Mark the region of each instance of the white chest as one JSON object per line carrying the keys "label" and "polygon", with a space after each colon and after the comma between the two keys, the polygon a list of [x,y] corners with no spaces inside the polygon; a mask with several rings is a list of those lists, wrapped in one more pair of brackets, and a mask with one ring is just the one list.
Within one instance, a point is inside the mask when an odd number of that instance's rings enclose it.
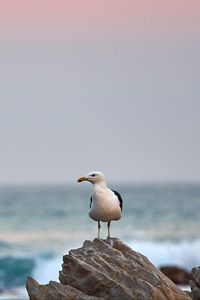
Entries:
{"label": "white chest", "polygon": [[100,221],[107,222],[112,220],[116,220],[120,219],[121,215],[121,211],[118,198],[117,197],[111,190],[107,188],[95,187],[94,190],[92,197],[91,209],[89,213],[89,216],[96,221]]}

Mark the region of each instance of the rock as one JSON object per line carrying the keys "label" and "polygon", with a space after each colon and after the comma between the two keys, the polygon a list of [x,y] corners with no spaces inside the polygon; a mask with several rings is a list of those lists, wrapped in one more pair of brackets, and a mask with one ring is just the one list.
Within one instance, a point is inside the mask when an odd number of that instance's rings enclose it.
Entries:
{"label": "rock", "polygon": [[164,266],[160,267],[161,272],[165,274],[168,278],[176,284],[181,285],[189,285],[189,281],[193,278],[192,277],[191,273],[190,273],[183,269],[179,267],[175,266]]}
{"label": "rock", "polygon": [[99,299],[110,300],[114,299],[131,300],[135,299],[162,300],[191,300],[191,298],[180,289],[159,270],[143,255],[134,251],[117,239],[105,240],[105,241],[96,239],[93,241],[86,241],[80,249],[71,250],[68,255],[63,256],[63,265],[59,275],[60,283],[52,282],[46,285],[39,285],[33,278],[28,278],[27,283],[27,290],[31,300],[46,300],[50,299],[57,300],[80,299],[92,300]]}
{"label": "rock", "polygon": [[31,300],[51,300],[49,299],[56,300],[86,300],[101,300],[101,298],[99,298],[87,295],[76,289],[68,285],[63,285],[59,283],[54,281],[50,281],[49,284],[45,285],[39,285],[33,278],[29,277],[27,279],[26,288],[28,292],[29,296]]}
{"label": "rock", "polygon": [[196,267],[198,268],[193,268],[192,271],[192,280],[190,281],[192,296],[194,300],[200,300],[200,267]]}

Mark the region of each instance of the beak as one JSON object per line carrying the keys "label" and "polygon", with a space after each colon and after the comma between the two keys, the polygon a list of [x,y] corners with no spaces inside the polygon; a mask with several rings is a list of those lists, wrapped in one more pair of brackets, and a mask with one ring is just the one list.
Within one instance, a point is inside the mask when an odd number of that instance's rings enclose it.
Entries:
{"label": "beak", "polygon": [[77,182],[88,181],[87,177],[83,176],[83,177],[78,178]]}

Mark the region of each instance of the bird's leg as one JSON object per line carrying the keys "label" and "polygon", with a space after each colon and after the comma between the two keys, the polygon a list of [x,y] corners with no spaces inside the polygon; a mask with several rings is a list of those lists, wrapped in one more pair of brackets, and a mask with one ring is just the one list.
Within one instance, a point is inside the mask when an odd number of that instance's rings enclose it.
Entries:
{"label": "bird's leg", "polygon": [[110,227],[111,221],[109,221],[107,225],[108,231],[108,237],[106,238],[110,239]]}
{"label": "bird's leg", "polygon": [[100,232],[101,226],[100,221],[98,221],[98,239],[100,239]]}

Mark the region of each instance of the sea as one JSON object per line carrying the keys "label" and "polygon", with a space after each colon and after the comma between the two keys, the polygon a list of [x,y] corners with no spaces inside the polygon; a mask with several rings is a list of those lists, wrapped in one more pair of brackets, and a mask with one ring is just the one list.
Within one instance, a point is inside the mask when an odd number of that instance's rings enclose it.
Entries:
{"label": "sea", "polygon": [[[31,276],[41,284],[45,284],[52,280],[58,281],[58,277],[62,262],[62,256],[71,249],[81,247],[85,240],[92,240],[97,237],[97,223],[90,219],[88,215],[91,190],[92,186],[88,183],[69,185],[62,183],[58,184],[0,184],[0,299],[28,299],[25,286],[27,276]],[[123,199],[123,213],[122,220],[111,222],[111,236],[118,238],[135,250],[145,255],[158,267],[166,265],[176,265],[190,271],[192,267],[200,265],[200,183],[145,183],[123,184],[110,184],[111,189],[119,191]],[[105,239],[107,235],[106,223],[102,223],[101,238]]]}

